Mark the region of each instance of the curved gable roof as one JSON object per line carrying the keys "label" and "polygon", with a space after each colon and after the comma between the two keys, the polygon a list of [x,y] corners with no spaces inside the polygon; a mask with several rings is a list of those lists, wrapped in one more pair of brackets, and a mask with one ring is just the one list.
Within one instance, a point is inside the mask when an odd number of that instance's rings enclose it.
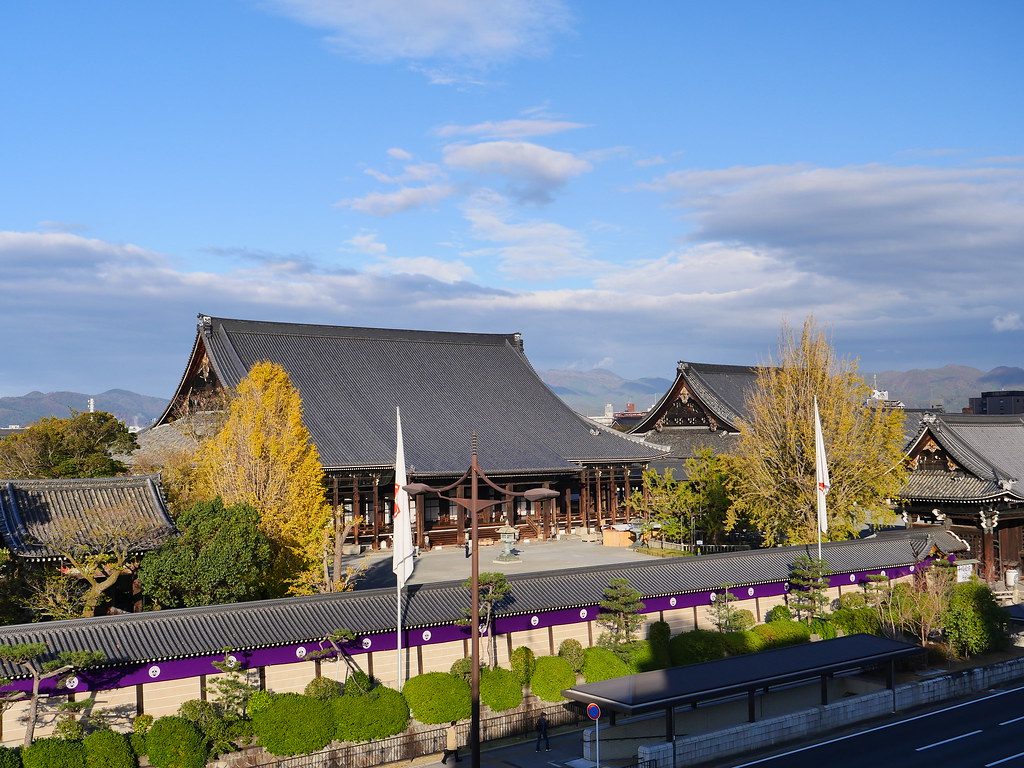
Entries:
{"label": "curved gable roof", "polygon": [[1024,477],[1024,418],[1017,416],[996,416],[961,414],[926,414],[908,452],[914,456],[930,437],[963,471],[957,474],[935,470],[917,470],[911,472],[903,497],[928,498],[983,499],[1009,494],[1024,499],[1024,485],[1017,485]]}
{"label": "curved gable roof", "polygon": [[176,531],[159,488],[159,477],[154,474],[122,477],[74,479],[0,480],[0,531],[5,545],[15,556],[32,559],[61,559],[61,555],[44,542],[53,538],[66,539],[77,530],[81,532],[80,543],[110,542],[119,537],[127,538],[131,552],[138,553],[154,549]]}
{"label": "curved gable roof", "polygon": [[632,429],[630,433],[644,433],[650,431],[666,414],[685,387],[717,421],[734,430],[738,429],[738,422],[747,415],[745,401],[747,393],[756,384],[758,367],[698,363],[679,361],[677,368],[677,376],[671,387],[641,422]]}
{"label": "curved gable roof", "polygon": [[540,379],[525,356],[520,335],[440,332],[248,321],[200,316],[195,353],[204,352],[221,384],[234,388],[253,364],[267,359],[284,367],[303,399],[304,419],[327,469],[387,468],[394,465],[396,405],[401,408],[406,458],[410,471],[420,475],[460,475],[471,462],[471,432],[478,433],[480,464],[492,473],[563,472],[589,462],[642,462],[662,455],[659,449],[597,426],[572,411]]}

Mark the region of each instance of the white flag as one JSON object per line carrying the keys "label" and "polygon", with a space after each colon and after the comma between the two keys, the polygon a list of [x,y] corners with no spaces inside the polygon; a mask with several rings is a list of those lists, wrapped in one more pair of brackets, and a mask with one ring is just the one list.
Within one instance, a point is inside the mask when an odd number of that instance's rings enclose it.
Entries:
{"label": "white flag", "polygon": [[403,489],[407,482],[403,440],[399,409],[396,407],[396,425],[397,435],[393,516],[393,571],[397,577],[399,587],[403,586],[411,576],[414,566],[410,501],[408,493]]}
{"label": "white flag", "polygon": [[821,533],[827,533],[828,527],[826,496],[830,487],[830,482],[825,449],[816,397],[814,403],[815,435],[817,517],[818,528]]}

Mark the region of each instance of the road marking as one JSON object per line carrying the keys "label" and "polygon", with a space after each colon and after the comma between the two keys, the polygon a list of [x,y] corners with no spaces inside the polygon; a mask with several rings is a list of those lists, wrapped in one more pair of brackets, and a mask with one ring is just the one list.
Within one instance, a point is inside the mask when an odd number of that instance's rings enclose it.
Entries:
{"label": "road marking", "polygon": [[976,730],[971,732],[937,742],[924,746],[916,748],[916,751],[921,751],[945,744],[971,736],[982,733],[982,730]]}
{"label": "road marking", "polygon": [[993,762],[985,765],[985,768],[989,768],[1019,757],[1024,756],[1024,752],[1022,752]]}
{"label": "road marking", "polygon": [[1024,716],[1023,716],[1012,719],[1002,722],[1001,721],[998,725],[1002,726],[1005,725],[1017,722],[1023,720],[1024,720]]}
{"label": "road marking", "polygon": [[802,747],[796,749],[733,766],[733,768],[744,768],[813,749],[853,738],[873,732],[887,729],[899,725],[975,704],[985,700],[1020,691],[1024,691],[1024,687],[1018,687],[978,699],[972,700],[931,712],[926,713],[836,738]]}

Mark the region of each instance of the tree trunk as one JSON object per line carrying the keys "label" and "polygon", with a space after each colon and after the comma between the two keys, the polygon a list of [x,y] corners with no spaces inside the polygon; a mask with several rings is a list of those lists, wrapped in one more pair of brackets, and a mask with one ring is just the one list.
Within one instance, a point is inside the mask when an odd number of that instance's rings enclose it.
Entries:
{"label": "tree trunk", "polygon": [[24,748],[28,748],[32,744],[37,715],[40,681],[40,677],[38,673],[33,673],[33,687],[30,702],[28,717],[23,744]]}

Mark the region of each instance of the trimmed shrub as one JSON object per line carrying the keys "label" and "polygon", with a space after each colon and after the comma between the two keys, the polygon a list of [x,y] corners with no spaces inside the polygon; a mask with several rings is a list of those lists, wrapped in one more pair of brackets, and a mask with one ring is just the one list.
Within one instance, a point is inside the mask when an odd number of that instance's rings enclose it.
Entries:
{"label": "trimmed shrub", "polygon": [[63,714],[58,719],[53,735],[58,738],[69,741],[81,741],[85,734],[85,729],[83,725],[75,714]]}
{"label": "trimmed shrub", "polygon": [[216,731],[222,719],[222,712],[217,705],[209,701],[196,699],[183,702],[177,712],[177,716],[194,724],[205,737],[209,740]]}
{"label": "trimmed shrub", "polygon": [[838,609],[857,609],[867,607],[867,601],[864,592],[849,592],[840,596],[837,600]]}
{"label": "trimmed shrub", "polygon": [[697,629],[677,635],[670,641],[670,656],[674,666],[696,663],[722,658],[725,654],[726,648],[725,634],[715,631]]}
{"label": "trimmed shrub", "polygon": [[738,631],[743,631],[751,629],[757,623],[753,613],[748,609],[737,609],[734,615],[733,623]]}
{"label": "trimmed shrub", "polygon": [[450,668],[450,674],[467,682],[471,682],[472,670],[472,659],[468,657],[463,657],[455,661]]}
{"label": "trimmed shrub", "polygon": [[408,704],[413,717],[425,724],[438,724],[461,720],[469,717],[471,712],[471,701],[470,686],[466,681],[446,673],[434,672],[414,676],[407,681],[402,692]]}
{"label": "trimmed shrub", "polygon": [[330,704],[336,724],[335,738],[340,741],[361,742],[383,738],[401,733],[407,729],[410,718],[410,711],[405,699],[399,691],[378,685],[371,693],[365,696],[345,696],[331,700]]}
{"label": "trimmed shrub", "polygon": [[361,670],[356,669],[347,677],[344,686],[344,695],[351,696],[365,695],[379,685],[379,681],[371,677]]}
{"label": "trimmed shrub", "polygon": [[[335,729],[331,704],[298,694],[277,694],[267,707],[252,716],[253,730],[258,741],[269,753],[277,755],[290,755],[307,754],[322,749],[334,738]],[[149,749],[152,756],[152,743]]]}
{"label": "trimmed shrub", "polygon": [[725,633],[722,638],[724,650],[730,656],[734,656],[743,655],[756,652],[765,649],[765,641],[763,637],[749,630],[742,630],[738,631]]}
{"label": "trimmed shrub", "polygon": [[671,639],[671,629],[668,623],[663,621],[656,621],[650,625],[648,636],[649,650],[651,662],[648,668],[638,671],[647,671],[651,669],[663,669],[671,665],[671,657],[669,648]]}
{"label": "trimmed shrub", "polygon": [[574,673],[581,674],[585,660],[583,648],[580,642],[574,639],[566,639],[560,643],[558,651],[558,656],[565,659],[569,664]]}
{"label": "trimmed shrub", "polygon": [[629,659],[626,663],[629,673],[638,673],[663,668],[656,664],[654,660],[653,651],[650,641],[640,641],[634,644],[635,647]]}
{"label": "trimmed shrub", "polygon": [[257,690],[250,697],[247,705],[246,712],[250,718],[257,713],[266,709],[272,701],[274,696],[271,692],[264,690]]}
{"label": "trimmed shrub", "polygon": [[800,621],[791,620],[787,621],[778,620],[765,624],[755,626],[751,631],[760,636],[765,642],[765,649],[776,648],[799,644],[810,640],[810,626]]}
{"label": "trimmed shrub", "polygon": [[585,659],[583,670],[584,679],[588,683],[597,682],[625,675],[629,673],[627,666],[616,654],[604,648],[592,647],[584,650]]}
{"label": "trimmed shrub", "polygon": [[21,752],[21,757],[24,768],[85,768],[85,748],[81,742],[71,741],[53,737],[49,737],[36,740]]}
{"label": "trimmed shrub", "polygon": [[572,687],[576,681],[576,674],[567,660],[559,656],[544,656],[536,659],[536,665],[531,683],[531,691],[542,700],[552,702],[558,702],[564,700],[561,694],[562,690]]}
{"label": "trimmed shrub", "polygon": [[858,608],[841,608],[833,612],[828,619],[837,630],[842,630],[846,635],[861,633],[876,635],[882,635],[881,624],[877,611],[869,607],[862,607]]}
{"label": "trimmed shrub", "polygon": [[837,637],[836,628],[828,618],[816,617],[810,622],[809,629],[812,634],[816,634],[821,639],[831,639]]}
{"label": "trimmed shrub", "polygon": [[765,623],[770,623],[782,621],[791,621],[793,617],[789,607],[783,604],[780,604],[769,610],[765,615]]}
{"label": "trimmed shrub", "polygon": [[152,715],[146,714],[139,714],[133,720],[133,733],[143,735],[147,734],[155,719]]}
{"label": "trimmed shrub", "polygon": [[0,746],[0,768],[23,768],[20,752],[16,749]]}
{"label": "trimmed shrub", "polygon": [[304,694],[318,700],[325,701],[342,696],[345,691],[343,685],[334,679],[320,676],[316,677],[309,681],[304,689]]}
{"label": "trimmed shrub", "polygon": [[519,646],[512,651],[510,662],[512,673],[519,682],[521,687],[529,685],[535,668],[535,655],[531,648],[523,646]]}
{"label": "trimmed shrub", "polygon": [[136,768],[138,763],[135,755],[132,750],[127,735],[104,729],[89,734],[83,740],[87,768]]}
{"label": "trimmed shrub", "polygon": [[999,606],[990,588],[982,582],[974,580],[955,585],[942,617],[944,632],[950,644],[960,657],[967,657],[1005,647],[1009,641],[1007,611]]}
{"label": "trimmed shrub", "polygon": [[165,716],[156,719],[146,735],[146,743],[147,755],[151,764],[157,768],[204,768],[208,755],[207,740],[194,724],[183,718],[175,716]]}
{"label": "trimmed shrub", "polygon": [[523,685],[515,672],[499,668],[481,670],[480,689],[481,701],[496,712],[502,712],[519,706],[523,699]]}
{"label": "trimmed shrub", "polygon": [[138,733],[133,733],[128,736],[131,748],[136,757],[142,757],[147,755],[148,751],[146,744],[146,735]]}

